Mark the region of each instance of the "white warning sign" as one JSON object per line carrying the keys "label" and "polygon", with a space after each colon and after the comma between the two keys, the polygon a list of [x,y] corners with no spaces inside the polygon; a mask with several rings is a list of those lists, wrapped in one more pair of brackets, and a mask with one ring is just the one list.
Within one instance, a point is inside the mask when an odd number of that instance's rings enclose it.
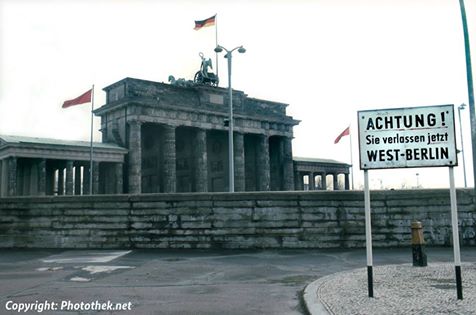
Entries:
{"label": "white warning sign", "polygon": [[457,166],[457,155],[454,126],[454,105],[449,105],[434,106],[358,111],[358,118],[360,161],[360,169],[369,169],[400,168],[421,167],[452,166]]}

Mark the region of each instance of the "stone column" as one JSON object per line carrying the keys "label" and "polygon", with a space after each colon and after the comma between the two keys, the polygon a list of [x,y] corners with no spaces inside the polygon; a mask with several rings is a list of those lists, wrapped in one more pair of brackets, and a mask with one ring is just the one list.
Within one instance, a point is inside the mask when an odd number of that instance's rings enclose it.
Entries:
{"label": "stone column", "polygon": [[245,162],[244,141],[244,137],[243,133],[234,132],[234,169],[235,191],[237,192],[241,191],[245,191]]}
{"label": "stone column", "polygon": [[93,194],[98,194],[99,192],[99,162],[93,161]]}
{"label": "stone column", "polygon": [[292,139],[288,137],[285,137],[282,139],[283,143],[283,189],[286,191],[294,190],[294,171],[292,151]]}
{"label": "stone column", "polygon": [[39,181],[39,174],[38,163],[39,162],[35,161],[31,164],[30,171],[29,195],[39,195],[38,187]]}
{"label": "stone column", "polygon": [[89,164],[83,166],[83,178],[82,180],[83,184],[83,195],[89,195],[90,193],[90,169]]}
{"label": "stone column", "polygon": [[312,172],[308,174],[309,178],[309,190],[316,190],[315,180],[314,173],[313,174]]}
{"label": "stone column", "polygon": [[164,160],[164,192],[171,193],[176,192],[176,145],[175,130],[175,126],[164,125],[164,144],[163,148]]}
{"label": "stone column", "polygon": [[142,160],[141,127],[141,122],[137,121],[130,121],[129,124],[129,139],[128,168],[128,192],[131,194],[141,194],[142,169]]}
{"label": "stone column", "polygon": [[3,191],[4,183],[3,178],[4,174],[3,169],[3,161],[4,160],[0,159],[0,197],[4,196],[3,195]]}
{"label": "stone column", "polygon": [[8,163],[8,159],[3,159],[2,161],[0,158],[0,197],[7,196],[8,192],[8,171],[7,167]]}
{"label": "stone column", "polygon": [[322,190],[327,190],[327,183],[326,178],[327,174],[325,173],[321,173],[321,180],[322,186]]}
{"label": "stone column", "polygon": [[57,192],[59,196],[64,194],[64,170],[63,166],[60,166],[58,169],[58,187],[57,185],[58,190]]}
{"label": "stone column", "polygon": [[300,172],[296,171],[294,173],[294,190],[299,190],[299,173]]}
{"label": "stone column", "polygon": [[54,169],[51,168],[46,170],[46,177],[45,181],[46,185],[45,194],[48,195],[54,195],[55,177],[55,173]]}
{"label": "stone column", "polygon": [[258,152],[257,158],[258,180],[258,191],[270,191],[270,172],[269,149],[269,140],[268,136],[263,135],[259,135],[257,152]]}
{"label": "stone column", "polygon": [[208,158],[207,153],[207,143],[206,130],[202,129],[197,129],[195,137],[194,149],[195,161],[195,192],[208,192],[208,169],[207,162]]}
{"label": "stone column", "polygon": [[46,159],[41,159],[38,164],[38,193],[41,197],[42,196],[46,195],[46,176],[47,178],[46,169]]}
{"label": "stone column", "polygon": [[338,190],[338,175],[339,174],[335,173],[333,175],[333,188],[334,190]]}
{"label": "stone column", "polygon": [[0,196],[8,196],[8,175],[9,173],[8,168],[9,162],[8,158],[2,160],[2,168],[1,170],[2,174],[0,179],[2,180],[1,185]]}
{"label": "stone column", "polygon": [[347,172],[345,175],[344,173],[345,179],[345,190],[350,190],[349,178],[349,174]]}
{"label": "stone column", "polygon": [[302,177],[300,173],[301,172],[295,171],[294,176],[294,186],[295,190],[303,190],[302,187]]}
{"label": "stone column", "polygon": [[7,196],[8,194],[8,159],[2,159],[4,160],[0,160],[0,166],[1,164],[0,173],[0,197]]}
{"label": "stone column", "polygon": [[8,196],[15,196],[17,193],[17,158],[15,157],[10,157],[8,160]]}
{"label": "stone column", "polygon": [[116,183],[115,184],[115,193],[118,194],[122,194],[123,192],[123,163],[115,163],[114,167]]}
{"label": "stone column", "polygon": [[74,194],[77,195],[81,195],[81,166],[77,164],[76,163],[74,170],[75,170],[74,187]]}
{"label": "stone column", "polygon": [[73,172],[73,161],[67,161],[66,164],[66,195],[73,195],[74,191]]}

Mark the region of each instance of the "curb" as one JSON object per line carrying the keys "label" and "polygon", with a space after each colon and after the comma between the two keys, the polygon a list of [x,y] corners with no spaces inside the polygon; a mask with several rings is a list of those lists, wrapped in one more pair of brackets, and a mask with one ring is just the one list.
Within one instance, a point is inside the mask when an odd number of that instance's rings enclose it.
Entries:
{"label": "curb", "polygon": [[320,300],[318,294],[318,290],[321,285],[329,279],[333,275],[325,276],[307,285],[304,290],[303,297],[304,303],[306,308],[309,314],[314,315],[329,315],[334,314],[329,312],[325,306]]}

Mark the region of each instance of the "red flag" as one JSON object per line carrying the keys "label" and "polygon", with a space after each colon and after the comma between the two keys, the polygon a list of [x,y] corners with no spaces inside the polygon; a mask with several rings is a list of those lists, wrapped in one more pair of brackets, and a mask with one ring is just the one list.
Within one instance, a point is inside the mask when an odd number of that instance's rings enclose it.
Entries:
{"label": "red flag", "polygon": [[92,89],[91,89],[86,92],[78,97],[74,99],[68,100],[63,103],[62,108],[67,108],[71,106],[78,105],[91,102],[92,94]]}
{"label": "red flag", "polygon": [[337,144],[343,136],[350,135],[350,126],[348,127],[335,139],[334,144]]}
{"label": "red flag", "polygon": [[215,21],[216,15],[213,16],[204,20],[200,20],[200,21],[195,20],[195,25],[194,30],[198,30],[204,27],[211,26],[215,25]]}

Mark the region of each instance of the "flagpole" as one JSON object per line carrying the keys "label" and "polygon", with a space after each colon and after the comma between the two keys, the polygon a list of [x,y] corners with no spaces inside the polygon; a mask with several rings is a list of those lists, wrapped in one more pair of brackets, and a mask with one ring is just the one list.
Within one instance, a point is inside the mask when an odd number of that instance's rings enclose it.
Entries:
{"label": "flagpole", "polygon": [[[215,14],[215,32],[216,38],[215,47],[218,47],[218,27],[217,14]],[[218,52],[214,52],[216,53],[216,76],[218,79],[219,80],[219,73],[218,56]],[[218,80],[218,84],[217,84],[218,86],[219,82]]]}
{"label": "flagpole", "polygon": [[350,138],[349,139],[350,145],[350,149],[351,167],[351,174],[352,178],[351,185],[352,190],[354,190],[354,168],[353,161],[352,144],[352,133],[350,131],[350,124],[349,126],[349,134]]}
{"label": "flagpole", "polygon": [[90,134],[90,167],[89,190],[90,188],[89,194],[92,195],[93,193],[93,120],[94,100],[94,83],[92,86],[91,105],[91,115]]}

